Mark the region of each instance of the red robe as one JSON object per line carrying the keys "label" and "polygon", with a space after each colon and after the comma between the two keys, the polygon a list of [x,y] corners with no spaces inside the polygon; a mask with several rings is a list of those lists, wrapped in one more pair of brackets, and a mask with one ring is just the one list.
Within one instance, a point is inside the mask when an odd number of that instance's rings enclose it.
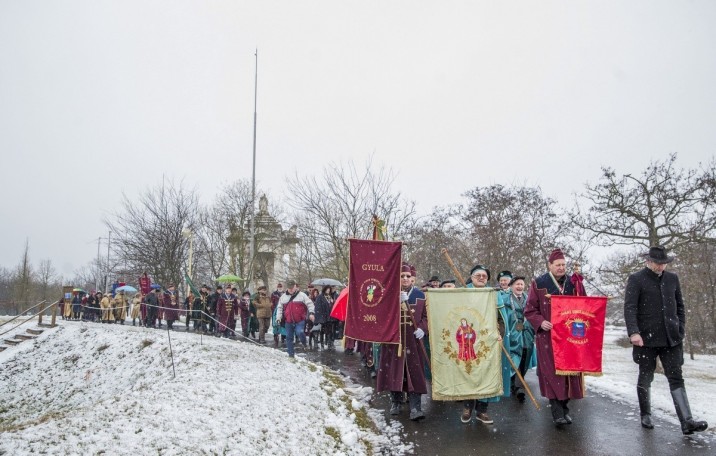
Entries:
{"label": "red robe", "polygon": [[178,313],[179,305],[176,298],[176,293],[173,295],[167,292],[163,294],[162,306],[164,307],[164,319],[167,321],[173,321],[178,320],[179,315]]}
{"label": "red robe", "polygon": [[536,330],[535,339],[535,346],[537,350],[537,374],[539,382],[541,395],[549,399],[565,400],[570,399],[580,399],[584,397],[583,375],[575,375],[565,376],[556,374],[551,336],[551,332],[541,329],[542,321],[551,321],[551,299],[545,295],[550,294],[576,295],[578,291],[570,277],[566,277],[563,290],[559,290],[548,273],[533,280],[530,287],[527,302],[524,313],[525,317]]}
{"label": "red robe", "polygon": [[458,355],[459,360],[467,361],[476,359],[476,356],[474,346],[477,340],[476,332],[469,324],[465,329],[461,325],[456,332],[456,339],[459,348]]}
{"label": "red robe", "polygon": [[[377,391],[404,391],[422,394],[427,394],[427,387],[425,375],[425,366],[428,362],[424,350],[418,346],[424,342],[415,338],[414,334],[416,330],[411,323],[403,323],[407,318],[401,315],[401,333],[402,353],[398,357],[398,344],[380,344],[379,365],[377,371]],[[425,305],[425,296],[418,288],[413,288],[409,295],[408,308],[415,311],[413,316],[418,326],[427,335],[428,331],[427,324],[427,313]],[[411,321],[408,316],[407,321]]]}
{"label": "red robe", "polygon": [[221,293],[217,302],[216,314],[218,322],[218,332],[224,332],[227,328],[231,328],[239,307],[238,300],[235,295],[231,294]]}

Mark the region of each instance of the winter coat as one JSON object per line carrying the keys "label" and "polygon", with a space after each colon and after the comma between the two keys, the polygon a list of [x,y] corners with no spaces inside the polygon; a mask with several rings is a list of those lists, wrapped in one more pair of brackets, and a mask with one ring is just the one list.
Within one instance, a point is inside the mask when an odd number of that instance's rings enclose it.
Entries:
{"label": "winter coat", "polygon": [[317,297],[315,304],[315,324],[324,324],[328,322],[333,305],[334,301],[332,297],[322,294]]}
{"label": "winter coat", "polygon": [[254,299],[253,303],[256,309],[256,318],[271,318],[272,314],[272,306],[271,299],[267,296],[258,296]]}
{"label": "winter coat", "polygon": [[624,314],[628,335],[640,333],[646,347],[672,347],[678,345],[683,341],[685,330],[685,311],[678,276],[674,273],[665,270],[660,277],[647,267],[629,276],[625,291]]}

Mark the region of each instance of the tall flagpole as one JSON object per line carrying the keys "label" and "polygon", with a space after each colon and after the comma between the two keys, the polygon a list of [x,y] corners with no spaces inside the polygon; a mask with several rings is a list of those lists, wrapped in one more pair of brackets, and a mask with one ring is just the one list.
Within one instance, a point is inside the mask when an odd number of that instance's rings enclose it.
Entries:
{"label": "tall flagpole", "polygon": [[255,93],[254,114],[253,137],[253,152],[252,175],[251,213],[250,228],[249,264],[248,276],[249,280],[248,286],[251,291],[253,291],[253,273],[254,265],[255,243],[255,187],[256,165],[256,139],[257,117],[257,73],[258,65],[257,48],[255,54]]}

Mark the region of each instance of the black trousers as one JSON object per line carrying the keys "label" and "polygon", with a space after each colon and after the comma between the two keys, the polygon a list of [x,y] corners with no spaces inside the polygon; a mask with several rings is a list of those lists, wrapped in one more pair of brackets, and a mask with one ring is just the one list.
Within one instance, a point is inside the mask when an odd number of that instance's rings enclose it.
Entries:
{"label": "black trousers", "polygon": [[671,390],[672,391],[679,388],[684,388],[684,382],[682,374],[683,356],[683,346],[680,344],[673,347],[633,347],[633,361],[639,365],[639,373],[637,386],[645,389],[649,388],[653,380],[656,367],[656,361],[657,357],[660,359]]}

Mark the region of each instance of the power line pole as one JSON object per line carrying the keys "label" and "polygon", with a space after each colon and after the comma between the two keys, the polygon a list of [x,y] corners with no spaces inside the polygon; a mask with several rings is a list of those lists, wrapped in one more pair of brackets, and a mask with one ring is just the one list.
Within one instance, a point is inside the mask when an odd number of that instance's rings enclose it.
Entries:
{"label": "power line pole", "polygon": [[257,73],[258,65],[257,48],[255,54],[255,93],[254,114],[253,137],[253,151],[252,174],[251,214],[250,227],[249,265],[248,276],[249,281],[248,284],[249,290],[253,292],[253,278],[255,247],[255,187],[256,165],[256,140],[257,118]]}

